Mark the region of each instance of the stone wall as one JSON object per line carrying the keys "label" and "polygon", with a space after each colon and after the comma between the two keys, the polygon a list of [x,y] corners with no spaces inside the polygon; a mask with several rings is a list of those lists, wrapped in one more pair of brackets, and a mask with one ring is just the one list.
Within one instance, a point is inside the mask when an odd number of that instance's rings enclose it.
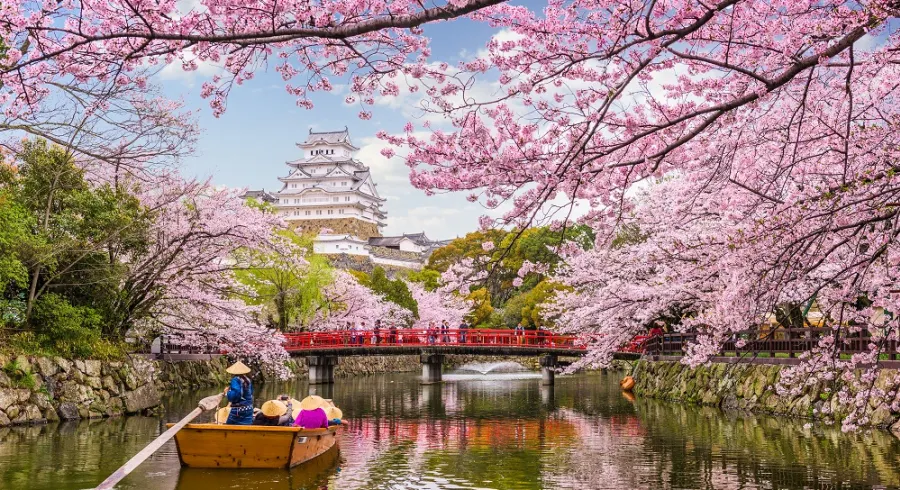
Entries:
{"label": "stone wall", "polygon": [[394,259],[413,262],[423,262],[422,254],[416,252],[399,250],[386,247],[376,246],[372,246],[370,249],[370,254],[374,256]]}
{"label": "stone wall", "polygon": [[60,358],[29,358],[22,356],[13,358],[0,356],[0,367],[4,368],[0,373],[0,426],[15,424],[38,423],[63,419],[95,418],[142,412],[158,405],[160,401],[159,393],[153,380],[156,368],[152,362],[137,357],[126,362],[102,362],[94,360],[81,360],[71,361]]}
{"label": "stone wall", "polygon": [[320,254],[328,257],[334,267],[341,269],[348,269],[363,272],[370,274],[376,265],[382,267],[390,278],[394,278],[397,272],[405,271],[409,271],[411,267],[405,266],[406,267],[389,264],[373,262],[372,257],[365,255],[353,255],[342,253],[340,254]]}
{"label": "stone wall", "polygon": [[[781,370],[789,366],[770,364],[739,364],[717,363],[691,368],[678,362],[666,361],[640,361],[635,372],[635,393],[643,396],[717,407],[728,410],[733,409],[811,419],[824,419],[822,408],[827,406],[826,412],[831,412],[834,420],[841,420],[846,414],[831,393],[822,382],[808,385],[796,396],[778,394],[774,388],[780,379]],[[869,426],[885,428],[893,426],[900,418],[900,413],[893,412],[888,405],[870,407]],[[898,373],[893,369],[882,369],[875,383],[876,387],[897,393],[895,401],[900,401],[900,388],[888,386]]]}
{"label": "stone wall", "polygon": [[[96,360],[67,360],[60,358],[10,357],[0,356],[0,368],[16,367],[15,372],[8,375],[5,369],[0,369],[0,427],[8,425],[41,423],[63,419],[98,418],[145,412],[159,406],[161,393],[210,386],[226,386],[232,377],[224,371],[231,362],[225,357],[193,361],[151,361],[138,356],[125,361],[103,362]],[[334,375],[341,377],[396,372],[416,372],[422,369],[418,355],[399,356],[342,357]],[[456,355],[446,355],[444,369],[449,370],[470,362],[491,362],[516,361],[533,370],[539,369],[537,357],[515,357]],[[292,358],[287,366],[294,376],[306,378],[308,371],[305,358]]]}
{"label": "stone wall", "polygon": [[307,233],[319,234],[322,228],[326,228],[333,231],[329,234],[342,235],[353,235],[365,240],[371,237],[380,237],[381,235],[376,224],[356,218],[327,218],[325,219],[295,220],[290,221],[290,225],[295,228]]}

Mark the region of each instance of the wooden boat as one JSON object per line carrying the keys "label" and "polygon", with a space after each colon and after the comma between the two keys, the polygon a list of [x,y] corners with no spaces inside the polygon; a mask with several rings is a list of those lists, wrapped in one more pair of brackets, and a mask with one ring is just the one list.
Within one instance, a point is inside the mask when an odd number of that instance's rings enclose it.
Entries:
{"label": "wooden boat", "polygon": [[245,426],[210,424],[188,424],[174,436],[182,466],[201,468],[291,468],[318,457],[336,445],[339,426],[333,426],[326,429],[305,429],[298,427]]}

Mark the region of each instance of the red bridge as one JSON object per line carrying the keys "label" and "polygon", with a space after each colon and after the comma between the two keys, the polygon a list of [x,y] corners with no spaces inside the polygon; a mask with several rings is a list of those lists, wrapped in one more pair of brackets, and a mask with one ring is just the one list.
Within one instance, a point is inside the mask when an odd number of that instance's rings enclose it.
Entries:
{"label": "red bridge", "polygon": [[[285,334],[285,348],[292,356],[306,356],[309,367],[310,383],[332,383],[334,378],[333,371],[339,356],[407,355],[418,354],[423,365],[423,381],[427,383],[440,381],[444,354],[500,355],[505,356],[540,356],[545,383],[553,384],[553,368],[558,367],[558,356],[583,356],[587,351],[587,338],[530,330],[517,333],[513,330],[490,330],[484,329],[452,330],[445,332],[416,329],[382,329],[377,334],[372,330],[351,330],[312,332]],[[643,349],[644,337],[639,337],[624,347],[618,357],[637,358]]]}
{"label": "red bridge", "polygon": [[391,355],[418,354],[423,352],[449,354],[532,355],[551,353],[569,356],[582,356],[586,350],[586,343],[573,336],[530,330],[518,334],[513,330],[488,330],[484,329],[454,330],[447,332],[430,332],[420,329],[399,329],[392,331],[385,329],[376,334],[373,330],[357,331],[331,331],[284,334],[286,340],[285,349],[293,355]]}

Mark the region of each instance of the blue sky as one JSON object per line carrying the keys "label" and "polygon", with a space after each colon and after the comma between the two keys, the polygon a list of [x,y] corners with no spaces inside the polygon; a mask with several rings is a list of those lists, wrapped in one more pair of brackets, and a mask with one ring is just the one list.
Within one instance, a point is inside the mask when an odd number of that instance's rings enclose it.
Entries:
{"label": "blue sky", "polygon": [[[280,188],[277,178],[287,172],[286,161],[298,158],[301,152],[294,144],[303,140],[310,129],[323,130],[349,128],[354,145],[361,148],[356,157],[371,168],[381,196],[388,198],[385,207],[389,215],[385,232],[389,235],[424,231],[429,237],[436,239],[452,238],[477,229],[479,216],[486,212],[481,206],[466,201],[464,194],[447,194],[428,197],[409,183],[407,168],[401,158],[385,159],[379,152],[385,146],[375,138],[376,132],[383,129],[391,133],[401,133],[406,122],[418,112],[402,101],[376,101],[373,118],[367,122],[358,118],[360,106],[344,104],[345,91],[314,95],[315,109],[308,110],[297,107],[294,98],[285,91],[285,82],[271,69],[232,91],[225,114],[218,118],[213,117],[207,101],[199,97],[200,85],[218,69],[212,65],[202,66],[197,72],[184,72],[178,63],[165,68],[157,77],[168,97],[183,99],[189,108],[199,111],[199,122],[202,132],[195,155],[183,162],[186,175],[202,177],[211,176],[217,185],[273,190]],[[426,30],[432,41],[433,61],[445,61],[452,64],[484,47],[496,31],[483,24],[466,21],[453,21],[429,26]]]}

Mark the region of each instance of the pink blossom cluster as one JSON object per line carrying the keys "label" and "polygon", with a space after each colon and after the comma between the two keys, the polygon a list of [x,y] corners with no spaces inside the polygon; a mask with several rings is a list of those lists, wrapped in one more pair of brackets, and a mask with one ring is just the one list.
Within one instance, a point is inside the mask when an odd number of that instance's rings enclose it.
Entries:
{"label": "pink blossom cluster", "polygon": [[416,328],[427,328],[432,322],[439,326],[445,319],[454,328],[459,325],[471,309],[470,303],[454,293],[447,293],[440,289],[429,291],[419,283],[409,282],[407,285],[418,305],[419,318],[412,324]]}
{"label": "pink blossom cluster", "polygon": [[412,312],[387,300],[367,287],[361,284],[349,273],[343,270],[339,270],[334,273],[333,282],[324,290],[325,303],[311,323],[311,328],[315,330],[344,330],[350,325],[359,328],[371,329],[374,325],[374,321],[379,319],[400,324],[409,324],[412,320]]}
{"label": "pink blossom cluster", "polygon": [[122,259],[129,271],[128,280],[121,287],[130,309],[141,313],[140,330],[161,333],[175,342],[198,347],[213,347],[245,359],[254,359],[278,374],[285,374],[283,362],[287,359],[281,335],[259,324],[257,307],[248,305],[241,298],[241,286],[232,274],[238,265],[233,257],[241,249],[266,249],[271,242],[272,232],[282,224],[277,216],[246,206],[238,191],[213,187],[209,182],[187,181],[173,174],[157,175],[152,185],[138,184],[140,201],[153,213],[152,239],[146,252]]}

